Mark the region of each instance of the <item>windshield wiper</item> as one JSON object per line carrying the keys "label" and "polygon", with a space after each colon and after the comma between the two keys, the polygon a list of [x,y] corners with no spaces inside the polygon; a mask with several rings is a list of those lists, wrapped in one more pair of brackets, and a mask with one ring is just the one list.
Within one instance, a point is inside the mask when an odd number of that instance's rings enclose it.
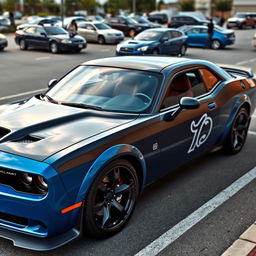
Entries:
{"label": "windshield wiper", "polygon": [[74,107],[89,109],[98,110],[102,110],[102,108],[98,106],[89,105],[81,103],[64,102],[62,102],[60,103],[60,104],[69,106]]}
{"label": "windshield wiper", "polygon": [[47,95],[44,95],[44,97],[46,97],[48,101],[55,104],[59,104],[60,103],[51,97]]}

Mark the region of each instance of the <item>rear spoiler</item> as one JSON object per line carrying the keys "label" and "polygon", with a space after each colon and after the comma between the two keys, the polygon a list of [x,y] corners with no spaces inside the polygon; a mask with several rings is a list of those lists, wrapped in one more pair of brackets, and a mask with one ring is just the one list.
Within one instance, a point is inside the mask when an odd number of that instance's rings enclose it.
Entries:
{"label": "rear spoiler", "polygon": [[223,69],[232,76],[242,76],[248,78],[253,78],[254,76],[254,74],[251,68],[249,67],[240,66],[225,64],[216,64]]}

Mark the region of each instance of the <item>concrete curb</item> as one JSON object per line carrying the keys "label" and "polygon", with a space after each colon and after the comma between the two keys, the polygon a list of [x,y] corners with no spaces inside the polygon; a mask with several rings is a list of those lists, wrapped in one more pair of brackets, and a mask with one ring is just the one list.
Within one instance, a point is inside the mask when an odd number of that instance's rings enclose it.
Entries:
{"label": "concrete curb", "polygon": [[256,223],[254,223],[234,242],[221,256],[256,256]]}

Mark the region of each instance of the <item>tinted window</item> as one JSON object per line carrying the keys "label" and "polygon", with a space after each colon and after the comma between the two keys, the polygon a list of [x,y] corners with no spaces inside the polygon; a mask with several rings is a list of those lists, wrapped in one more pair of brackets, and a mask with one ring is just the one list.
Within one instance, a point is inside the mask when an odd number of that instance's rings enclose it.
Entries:
{"label": "tinted window", "polygon": [[206,86],[208,92],[209,91],[221,80],[211,72],[209,70],[205,69],[201,69],[199,70]]}
{"label": "tinted window", "polygon": [[99,24],[94,24],[96,28],[101,30],[102,29],[111,29],[111,27],[106,24],[102,23],[97,23]]}
{"label": "tinted window", "polygon": [[182,35],[181,32],[177,31],[173,31],[169,32],[171,33],[171,38],[181,37],[180,36]]}
{"label": "tinted window", "polygon": [[132,112],[136,113],[145,112],[149,109],[156,95],[157,90],[161,83],[161,74],[148,72],[130,70],[126,69],[105,67],[85,66],[80,66],[66,76],[49,91],[46,94],[63,104],[71,103],[86,104],[92,106],[101,108],[107,111],[111,111]]}
{"label": "tinted window", "polygon": [[62,28],[54,26],[48,26],[50,27],[45,27],[45,30],[48,35],[55,35],[64,34],[68,34],[68,32]]}
{"label": "tinted window", "polygon": [[161,37],[163,33],[159,31],[144,31],[140,33],[133,39],[137,40],[148,41],[152,41],[159,40]]}

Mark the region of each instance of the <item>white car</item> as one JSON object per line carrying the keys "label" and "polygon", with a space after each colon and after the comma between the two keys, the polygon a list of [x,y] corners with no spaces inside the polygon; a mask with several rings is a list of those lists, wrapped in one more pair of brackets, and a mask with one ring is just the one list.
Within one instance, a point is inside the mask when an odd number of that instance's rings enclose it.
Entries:
{"label": "white car", "polygon": [[112,28],[106,24],[101,22],[94,21],[92,22],[83,22],[79,24],[78,25],[78,34],[83,37],[88,41],[95,41],[101,44],[108,43],[118,43],[124,39],[124,35],[122,31],[118,30]]}
{"label": "white car", "polygon": [[0,51],[4,50],[5,46],[6,48],[8,44],[6,36],[5,36],[2,34],[0,34]]}

